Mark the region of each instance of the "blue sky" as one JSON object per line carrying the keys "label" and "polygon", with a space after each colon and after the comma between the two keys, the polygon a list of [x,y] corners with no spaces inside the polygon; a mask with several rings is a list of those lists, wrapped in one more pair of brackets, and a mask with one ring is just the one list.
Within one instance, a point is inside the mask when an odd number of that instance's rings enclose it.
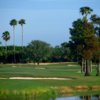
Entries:
{"label": "blue sky", "polygon": [[[23,18],[24,19],[26,20],[26,24],[24,26],[24,45],[28,45],[32,40],[40,40],[45,41],[49,43],[53,46],[58,45],[64,42],[69,41],[70,34],[69,33],[69,29],[71,26],[73,21],[82,16],[81,15],[79,12],[79,8],[84,6],[88,6],[92,8],[95,11],[92,13],[95,13],[100,16],[100,0],[0,0],[0,39],[2,42],[2,44],[4,44],[3,40],[1,38],[3,32],[5,31],[9,31],[11,35],[11,38],[8,44],[11,45],[13,44],[12,28],[9,24],[9,23],[11,19],[15,19],[19,20]],[[16,44],[19,45],[21,44],[21,29],[20,25],[17,25],[16,28],[15,32],[16,36]]]}

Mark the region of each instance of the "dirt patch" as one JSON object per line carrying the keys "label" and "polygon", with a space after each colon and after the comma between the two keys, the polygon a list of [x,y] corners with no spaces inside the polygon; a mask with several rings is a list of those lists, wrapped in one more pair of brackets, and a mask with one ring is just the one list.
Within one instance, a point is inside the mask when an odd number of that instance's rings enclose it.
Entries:
{"label": "dirt patch", "polygon": [[89,89],[89,87],[84,85],[82,86],[75,86],[75,90],[80,91],[84,91]]}
{"label": "dirt patch", "polygon": [[92,90],[100,90],[100,86],[96,85],[97,86],[92,86]]}
{"label": "dirt patch", "polygon": [[63,86],[62,87],[61,86],[59,90],[60,92],[60,93],[64,94],[65,93],[69,93],[73,91],[73,89],[71,87]]}

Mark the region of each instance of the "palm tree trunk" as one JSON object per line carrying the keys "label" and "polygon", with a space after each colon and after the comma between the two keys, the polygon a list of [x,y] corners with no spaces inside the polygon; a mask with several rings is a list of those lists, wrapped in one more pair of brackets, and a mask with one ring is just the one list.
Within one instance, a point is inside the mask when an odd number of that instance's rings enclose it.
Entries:
{"label": "palm tree trunk", "polygon": [[7,41],[5,41],[5,64],[7,61]]}
{"label": "palm tree trunk", "polygon": [[13,41],[14,53],[14,64],[16,62],[15,53],[15,26],[13,26]]}
{"label": "palm tree trunk", "polygon": [[22,50],[23,48],[23,24],[22,26]]}
{"label": "palm tree trunk", "polygon": [[6,42],[6,59],[7,57],[7,40]]}
{"label": "palm tree trunk", "polygon": [[23,61],[23,25],[21,25],[22,27],[22,63]]}

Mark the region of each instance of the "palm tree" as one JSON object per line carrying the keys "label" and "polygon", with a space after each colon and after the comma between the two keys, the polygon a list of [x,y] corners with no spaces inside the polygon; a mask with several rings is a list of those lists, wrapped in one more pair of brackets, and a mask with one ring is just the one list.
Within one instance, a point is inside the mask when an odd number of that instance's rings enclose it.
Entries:
{"label": "palm tree", "polygon": [[93,10],[89,7],[81,7],[80,10],[80,12],[83,16],[83,18],[87,19],[87,15],[88,15],[89,13],[90,15]]}
{"label": "palm tree", "polygon": [[25,24],[25,20],[24,19],[20,19],[22,20],[19,20],[19,24],[21,25],[22,29],[22,49],[23,47],[23,25]]}
{"label": "palm tree", "polygon": [[15,55],[15,27],[17,24],[17,20],[15,19],[13,19],[10,21],[10,25],[13,26],[13,40],[14,52],[14,62],[16,62]]}
{"label": "palm tree", "polygon": [[5,58],[7,58],[7,42],[10,38],[10,33],[8,31],[4,31],[6,32],[3,32],[2,37],[5,42],[6,49],[5,50],[6,54]]}

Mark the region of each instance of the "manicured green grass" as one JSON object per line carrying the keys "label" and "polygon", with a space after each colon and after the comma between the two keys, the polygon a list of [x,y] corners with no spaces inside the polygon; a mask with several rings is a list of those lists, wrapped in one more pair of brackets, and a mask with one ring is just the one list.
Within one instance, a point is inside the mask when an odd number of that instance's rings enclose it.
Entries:
{"label": "manicured green grass", "polygon": [[[93,86],[100,86],[100,77],[95,76],[96,73],[95,68],[96,67],[93,67],[93,71],[91,75],[92,76],[86,77],[81,73],[80,72],[80,66],[78,65],[59,64],[46,65],[34,66],[36,65],[31,65],[25,64],[27,65],[0,65],[0,77],[6,77],[4,78],[13,77],[21,76],[26,77],[66,77],[73,78],[70,80],[37,80],[14,80],[4,79],[0,79],[0,94],[9,93],[13,91],[13,93],[28,93],[26,92],[32,93],[36,93],[38,92],[39,94],[43,92],[43,93],[45,93],[49,91],[50,93],[56,91],[61,92],[60,90],[64,91],[63,90],[63,87],[65,87],[65,90],[64,92],[71,92],[68,90],[71,90],[76,93],[78,92],[76,87],[79,86],[88,86],[88,89],[85,90],[91,91],[93,88]],[[67,90],[66,88],[67,86],[68,88]],[[85,88],[81,88],[83,89]],[[97,90],[99,90],[98,88]],[[82,91],[84,90],[80,90]]]}
{"label": "manicured green grass", "polygon": [[11,80],[7,79],[3,80],[0,80],[0,89],[28,89],[29,87],[29,89],[41,87],[51,87],[54,86],[52,87],[66,86],[70,86],[71,87],[81,85],[81,86],[84,85],[91,86],[96,85],[100,85],[100,77],[89,77],[83,78],[85,77],[79,77],[81,78],[70,80]]}
{"label": "manicured green grass", "polygon": [[[79,66],[75,65],[77,66],[68,66],[65,64],[57,64],[55,65],[42,65],[38,66],[32,65],[1,65],[0,68],[0,77],[11,77],[20,76],[35,77],[61,77],[76,76],[80,75],[82,74],[78,73],[80,70]],[[15,67],[12,66],[17,66]]]}

